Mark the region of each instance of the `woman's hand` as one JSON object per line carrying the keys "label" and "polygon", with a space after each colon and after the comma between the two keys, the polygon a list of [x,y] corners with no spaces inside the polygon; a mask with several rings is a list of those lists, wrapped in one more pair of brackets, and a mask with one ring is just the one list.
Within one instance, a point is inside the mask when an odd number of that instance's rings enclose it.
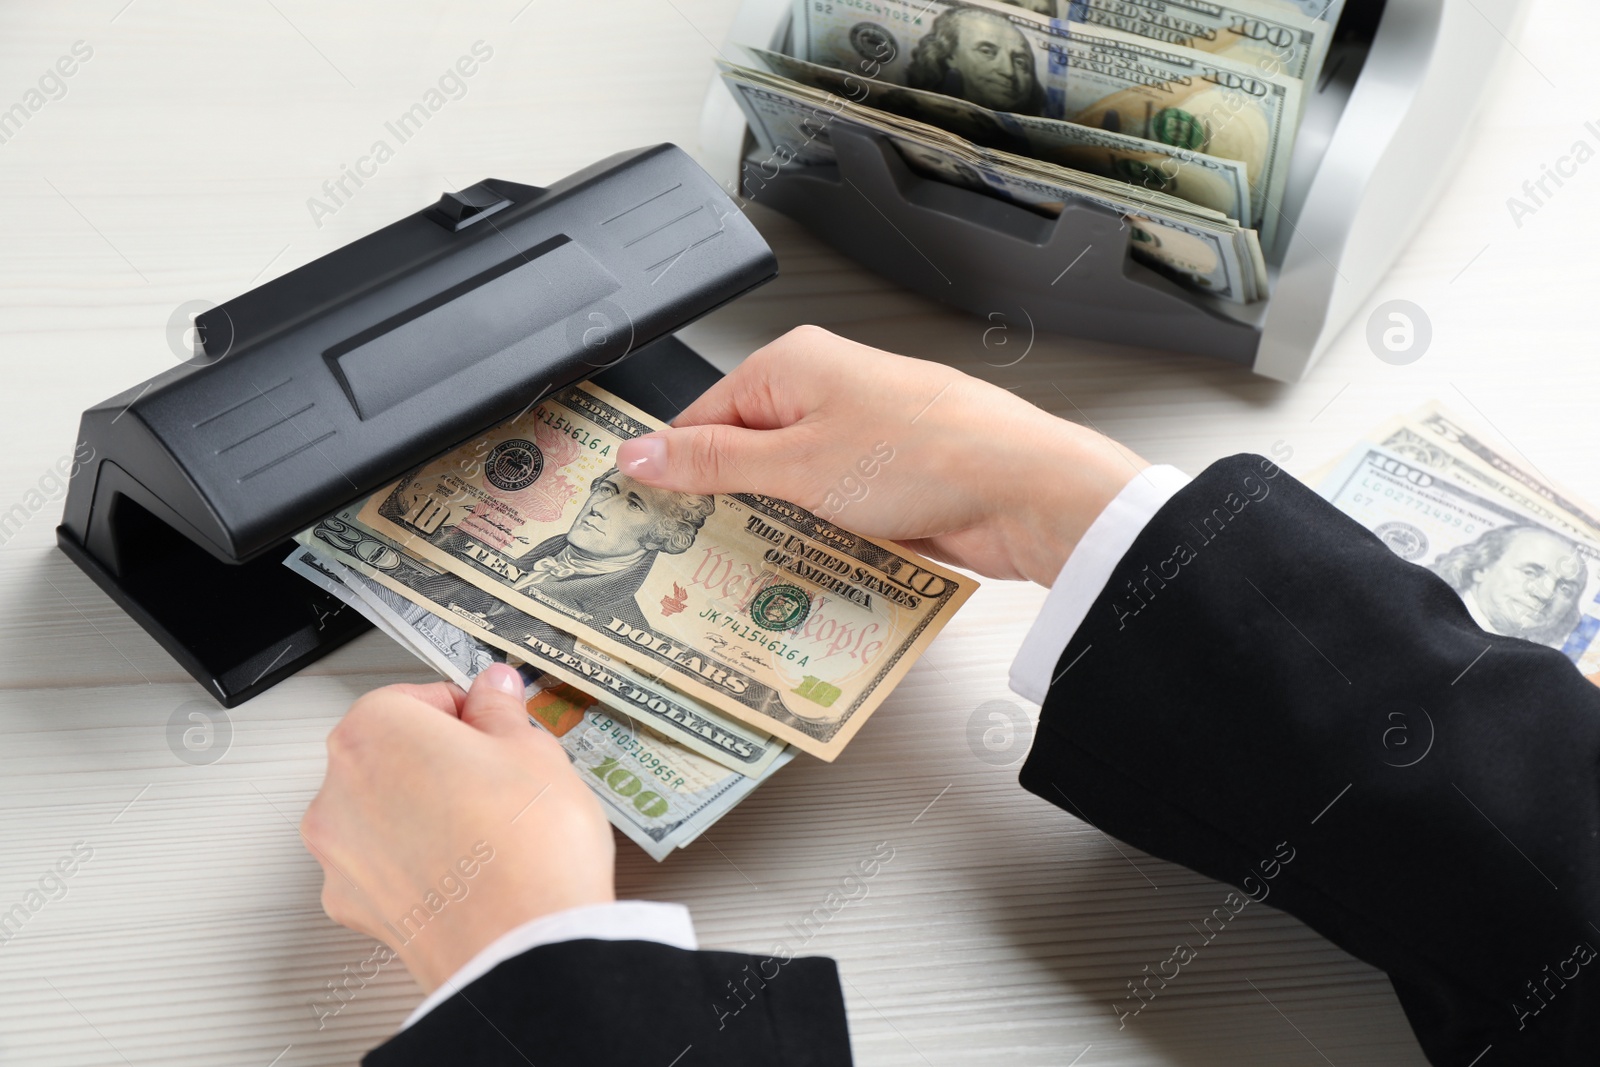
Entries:
{"label": "woman's hand", "polygon": [[1001,389],[937,363],[898,356],[845,340],[817,327],[799,327],[756,352],[681,414],[673,428],[624,443],[619,453],[619,469],[641,482],[677,491],[704,493],[755,492],[786,499],[859,534],[893,539],[936,558],[997,578],[1024,578],[1049,586],[1091,522],[1147,463],[1103,436],[1055,417]]}
{"label": "woman's hand", "polygon": [[[618,458],[621,470],[642,482],[681,492],[757,492],[788,499],[853,531],[906,542],[921,551],[990,576],[1050,583],[1089,524],[1146,463],[1098,434],[1055,418],[1012,395],[942,365],[895,356],[805,326],[764,347],[683,413],[674,428],[625,443]],[[324,870],[323,906],[333,920],[387,942],[425,989],[434,989],[500,935],[531,919],[572,907],[614,900],[614,843],[602,810],[555,740],[528,723],[519,675],[499,664],[482,673],[467,694],[450,685],[392,686],[362,696],[328,737],[328,776],[302,821],[302,835]]]}
{"label": "woman's hand", "polygon": [[490,942],[523,922],[572,907],[614,900],[614,845],[610,828],[593,793],[583,784],[556,740],[528,722],[520,675],[499,663],[480,673],[468,694],[449,684],[389,686],[361,696],[329,735],[327,777],[300,824],[303,838],[324,869],[323,906],[330,919],[389,944],[424,989],[431,992]]}

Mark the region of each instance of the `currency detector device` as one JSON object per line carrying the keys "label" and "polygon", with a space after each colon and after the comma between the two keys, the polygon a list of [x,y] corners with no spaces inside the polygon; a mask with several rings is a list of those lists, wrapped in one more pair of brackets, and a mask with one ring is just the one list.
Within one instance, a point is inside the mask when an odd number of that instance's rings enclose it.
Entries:
{"label": "currency detector device", "polygon": [[58,546],[143,627],[223,705],[232,708],[369,628],[366,621],[283,566],[293,534],[570,384],[590,377],[665,421],[717,379],[717,370],[672,336],[675,330],[776,276],[776,260],[766,243],[713,179],[673,144],[612,156],[547,188],[486,179],[196,317],[197,357],[84,411],[77,441],[87,460],[70,480]]}
{"label": "currency detector device", "polygon": [[[810,167],[787,164],[770,174],[746,158],[753,144],[741,111],[720,79],[714,79],[702,113],[702,154],[714,172],[751,199],[795,218],[817,236],[869,268],[929,298],[1020,330],[1026,325],[1067,335],[1220,358],[1282,382],[1300,380],[1367,300],[1438,194],[1473,130],[1472,118],[1485,98],[1526,6],[1524,0],[1347,0],[1318,85],[1308,85],[1275,247],[1265,248],[1270,295],[1249,305],[1228,305],[1180,286],[1129,256],[1129,229],[1110,209],[1075,201],[1053,220],[983,194],[917,176],[881,136],[843,128],[832,133],[837,165]],[[793,0],[743,0],[723,52],[738,62],[741,44],[789,53]]]}

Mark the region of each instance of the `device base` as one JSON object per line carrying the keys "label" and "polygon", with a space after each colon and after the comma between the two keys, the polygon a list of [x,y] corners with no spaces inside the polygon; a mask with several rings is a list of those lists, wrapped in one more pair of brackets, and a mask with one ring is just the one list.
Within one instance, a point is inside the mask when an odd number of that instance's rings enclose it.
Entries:
{"label": "device base", "polygon": [[295,545],[284,541],[281,550],[244,564],[226,565],[174,532],[165,545],[145,538],[143,546],[158,551],[132,560],[121,576],[111,572],[62,525],[57,527],[57,544],[87,575],[171,654],[223,707],[235,707],[371,628],[371,623],[337,599],[305,581],[281,564]]}

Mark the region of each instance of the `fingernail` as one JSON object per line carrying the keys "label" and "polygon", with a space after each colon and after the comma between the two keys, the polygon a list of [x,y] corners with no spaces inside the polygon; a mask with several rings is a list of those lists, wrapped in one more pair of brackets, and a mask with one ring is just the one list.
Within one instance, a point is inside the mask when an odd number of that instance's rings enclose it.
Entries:
{"label": "fingernail", "polygon": [[516,669],[504,663],[494,663],[479,674],[476,679],[477,683],[507,694],[519,700],[524,698],[524,684],[520,674]]}
{"label": "fingernail", "polygon": [[618,468],[626,475],[643,480],[652,480],[666,474],[666,441],[659,437],[645,436],[624,442],[618,450]]}

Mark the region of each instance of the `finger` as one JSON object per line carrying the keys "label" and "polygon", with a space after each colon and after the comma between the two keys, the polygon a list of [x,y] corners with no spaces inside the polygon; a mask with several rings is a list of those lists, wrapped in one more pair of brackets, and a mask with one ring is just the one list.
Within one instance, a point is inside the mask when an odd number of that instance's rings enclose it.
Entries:
{"label": "finger", "polygon": [[805,326],[795,328],[752,354],[693,402],[672,421],[675,427],[721,424],[757,429],[775,429],[798,422],[814,404],[812,376],[806,375],[795,381],[787,371],[798,361],[810,366],[816,362],[817,348],[841,344],[840,339],[817,327]]}
{"label": "finger", "polygon": [[498,736],[527,736],[530,732],[522,677],[516,669],[504,663],[495,663],[478,674],[467,693],[461,712],[462,721],[485,733]]}
{"label": "finger", "polygon": [[378,925],[370,913],[371,904],[365,895],[338,872],[324,867],[325,876],[321,899],[324,912],[335,923],[378,940],[385,940]]}
{"label": "finger", "polygon": [[740,395],[744,388],[741,371],[746,364],[742,364],[730,374],[721,378],[680,412],[671,425],[678,427],[712,424],[744,425],[741,412]]}
{"label": "finger", "polygon": [[436,682],[427,684],[398,683],[385,687],[385,689],[410,697],[455,717],[459,717],[466,694],[459,686],[449,682]]}
{"label": "finger", "polygon": [[351,839],[347,827],[340,829],[339,801],[329,799],[329,783],[325,782],[323,787],[307,810],[299,828],[302,844],[322,868],[325,878],[323,897],[325,911],[337,922],[348,926],[352,925],[329,907],[330,894],[337,899],[349,902],[364,899],[364,894],[345,872],[345,865],[351,861],[348,855],[340,856],[344,863],[334,857],[341,842]]}
{"label": "finger", "polygon": [[759,491],[793,499],[800,495],[796,475],[805,472],[794,447],[796,432],[789,430],[758,430],[721,424],[667,429],[625,442],[618,451],[618,467],[624,474],[646,484],[678,492],[705,494]]}
{"label": "finger", "polygon": [[925,556],[937,562],[953,566],[961,566],[961,561],[945,549],[939,536],[920,538],[898,539],[893,543],[911,552]]}

